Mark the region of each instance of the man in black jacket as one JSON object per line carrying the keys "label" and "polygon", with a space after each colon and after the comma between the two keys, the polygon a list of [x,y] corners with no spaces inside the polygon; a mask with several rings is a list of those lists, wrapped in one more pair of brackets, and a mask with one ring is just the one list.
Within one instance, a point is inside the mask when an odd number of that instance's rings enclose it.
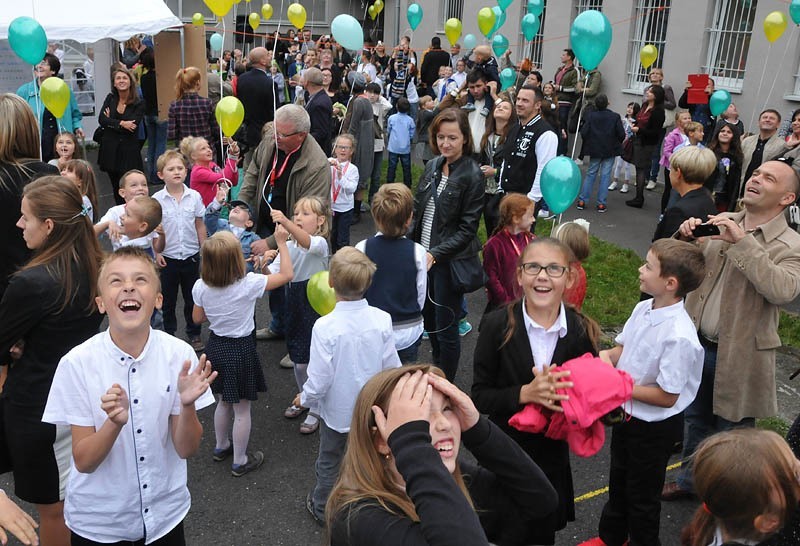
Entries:
{"label": "man in black jacket", "polygon": [[260,142],[263,126],[274,119],[276,90],[275,85],[268,72],[271,62],[271,53],[265,47],[256,47],[249,53],[250,70],[238,77],[237,96],[244,106],[245,115],[244,119],[245,143],[248,148],[244,158],[244,167],[246,170],[252,158],[253,152]]}
{"label": "man in black jacket", "polygon": [[324,92],[323,87],[322,73],[320,69],[312,67],[306,70],[302,78],[304,87],[308,93],[305,108],[309,115],[311,123],[310,133],[320,146],[326,156],[330,156],[331,148],[332,104],[330,97]]}
{"label": "man in black jacket", "polygon": [[420,71],[420,81],[424,84],[426,93],[434,99],[433,84],[439,77],[439,68],[442,66],[449,66],[451,61],[450,54],[441,49],[441,41],[438,36],[434,36],[431,40],[431,48],[425,53]]}

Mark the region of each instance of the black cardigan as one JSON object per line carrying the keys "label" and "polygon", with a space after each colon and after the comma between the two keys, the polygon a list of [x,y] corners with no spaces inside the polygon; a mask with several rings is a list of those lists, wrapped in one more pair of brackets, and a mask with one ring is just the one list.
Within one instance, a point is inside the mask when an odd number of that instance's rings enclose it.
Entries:
{"label": "black cardigan", "polygon": [[405,424],[393,432],[388,441],[398,469],[406,483],[406,490],[413,503],[421,522],[414,522],[400,513],[391,513],[374,501],[366,501],[344,508],[334,520],[331,531],[331,546],[381,546],[488,545],[487,539],[500,546],[523,544],[508,534],[508,521],[529,519],[535,515],[552,511],[557,503],[556,493],[540,469],[515,443],[485,418],[481,417],[476,425],[462,433],[462,444],[472,452],[479,464],[458,461],[475,507],[471,507],[441,461],[438,452],[432,447],[428,421],[416,421]]}

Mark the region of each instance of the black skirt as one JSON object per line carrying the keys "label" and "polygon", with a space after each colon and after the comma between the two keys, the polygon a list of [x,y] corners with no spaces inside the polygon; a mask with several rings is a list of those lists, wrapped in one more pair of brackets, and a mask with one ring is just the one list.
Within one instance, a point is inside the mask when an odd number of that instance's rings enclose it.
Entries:
{"label": "black skirt", "polygon": [[311,306],[308,300],[307,293],[308,280],[296,282],[288,284],[288,291],[286,312],[287,324],[286,338],[288,350],[292,362],[304,364],[309,362],[310,347],[313,325],[320,316]]}
{"label": "black skirt", "polygon": [[211,386],[213,393],[222,395],[222,401],[229,403],[237,403],[242,399],[253,401],[258,399],[257,392],[266,392],[266,384],[259,357],[257,352],[254,332],[248,336],[240,338],[221,337],[211,332],[206,346],[205,353],[213,368],[218,372],[218,376]]}

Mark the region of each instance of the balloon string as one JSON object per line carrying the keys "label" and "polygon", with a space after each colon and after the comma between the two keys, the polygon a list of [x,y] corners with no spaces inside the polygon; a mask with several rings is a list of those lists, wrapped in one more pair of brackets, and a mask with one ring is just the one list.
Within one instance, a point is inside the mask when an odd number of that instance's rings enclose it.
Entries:
{"label": "balloon string", "polygon": [[[577,148],[578,134],[582,117],[582,114],[585,107],[585,101],[586,89],[588,85],[589,76],[589,72],[587,71],[583,88],[581,99],[581,108],[579,112],[577,123],[576,135],[574,141],[571,157],[574,161],[576,146]],[[569,128],[567,126],[566,132],[568,140],[569,137]],[[568,124],[569,127],[569,121]]]}
{"label": "balloon string", "polygon": [[[766,97],[764,104],[761,110],[765,110],[768,106],[769,100],[773,91],[778,77],[779,71],[776,71],[775,75],[768,94]],[[794,34],[798,26],[795,26],[791,32],[791,36],[787,39],[786,44],[779,66],[782,66],[786,56]]]}
{"label": "balloon string", "polygon": [[[43,114],[41,110],[41,104],[40,89],[38,85],[36,73],[36,69],[35,64],[32,68],[33,82],[35,96],[36,100],[37,114],[37,120],[39,124],[40,131],[40,135],[43,136],[42,124],[43,120]],[[40,144],[39,151],[39,157],[40,161],[43,160],[42,150],[42,146]]]}
{"label": "balloon string", "polygon": [[[271,212],[272,210],[269,197],[267,195],[268,182],[276,167],[277,161],[274,161],[272,167],[267,174],[262,187],[261,197],[267,205]],[[274,114],[277,109],[277,100],[275,87],[273,83],[273,123],[274,154],[278,154],[278,149],[277,128],[274,119]],[[273,51],[273,61],[277,50],[278,37],[280,33],[281,23],[281,19],[279,15],[277,24],[276,33],[274,36]],[[282,14],[284,9],[284,0],[281,0],[281,4],[279,14]]]}
{"label": "balloon string", "polygon": [[[220,101],[224,96],[224,92],[222,74],[222,63],[224,47],[219,51],[218,64],[218,68],[220,91]],[[222,124],[219,124],[218,128],[219,128],[220,147],[222,151],[222,156],[221,159],[224,165],[226,155],[222,128]],[[225,35],[225,18],[221,17],[222,24],[223,36]]]}
{"label": "balloon string", "polygon": [[[760,94],[765,76],[767,65],[766,59],[769,59],[772,47],[772,42],[770,42],[767,53],[765,61],[763,64],[762,74],[759,80],[759,84],[755,95],[757,98]],[[755,118],[756,111],[753,109],[750,120],[749,125],[747,129],[752,129]]]}

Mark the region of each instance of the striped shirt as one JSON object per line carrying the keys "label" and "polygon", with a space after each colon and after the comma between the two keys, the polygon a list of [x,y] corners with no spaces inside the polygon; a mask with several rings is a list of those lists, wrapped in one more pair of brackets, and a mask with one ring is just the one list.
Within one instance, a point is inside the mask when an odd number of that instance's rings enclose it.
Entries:
{"label": "striped shirt", "polygon": [[[431,232],[436,206],[435,199],[429,199],[423,214],[422,221],[422,228],[420,242],[423,247],[427,250],[429,250],[431,245]],[[438,198],[447,184],[448,178],[447,176],[443,174],[439,183],[438,187],[434,188],[436,192],[436,197]]]}

